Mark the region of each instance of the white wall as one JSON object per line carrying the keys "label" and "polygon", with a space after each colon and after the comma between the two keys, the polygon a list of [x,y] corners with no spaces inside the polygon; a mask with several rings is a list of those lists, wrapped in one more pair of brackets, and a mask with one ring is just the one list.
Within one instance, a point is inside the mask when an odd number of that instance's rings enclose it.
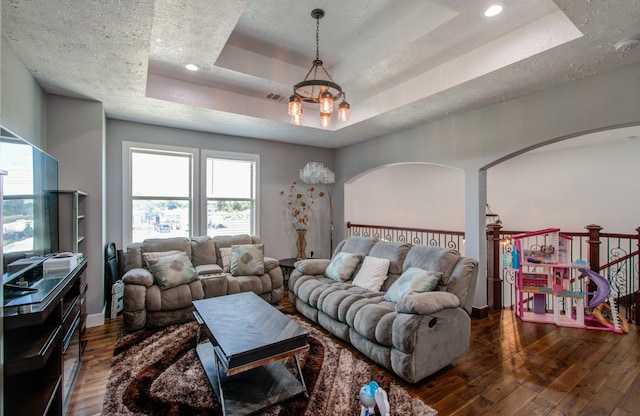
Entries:
{"label": "white wall", "polygon": [[[635,228],[640,226],[640,219],[637,208],[640,204],[640,194],[635,183],[640,176],[640,164],[637,159],[640,154],[640,138],[598,145],[590,145],[557,149],[552,145],[534,152],[527,153],[502,163],[488,170],[488,200],[494,211],[500,214],[505,230],[533,230],[554,227],[567,231],[583,231],[587,224],[597,224],[604,227],[604,232],[623,233],[635,233]],[[580,143],[581,139],[576,137],[572,142]]]}
{"label": "white wall", "polygon": [[411,163],[413,164],[394,164],[369,171],[344,184],[345,199],[344,208],[346,222],[375,225],[383,225],[451,230],[464,230],[464,172],[458,169],[437,165]]}

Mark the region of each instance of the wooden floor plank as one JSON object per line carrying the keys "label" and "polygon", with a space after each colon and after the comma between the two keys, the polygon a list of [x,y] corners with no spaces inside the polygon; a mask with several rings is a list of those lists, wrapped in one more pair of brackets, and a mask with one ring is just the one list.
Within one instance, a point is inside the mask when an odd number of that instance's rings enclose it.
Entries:
{"label": "wooden floor plank", "polygon": [[[451,365],[416,384],[409,384],[397,379],[414,397],[419,397],[444,415],[540,415],[549,416],[572,415],[606,415],[625,416],[638,414],[640,407],[640,333],[635,325],[630,325],[630,333],[625,335],[610,332],[557,327],[553,325],[522,322],[509,310],[490,312],[488,318],[472,320],[470,350]],[[104,326],[88,329],[83,336],[88,342],[70,403],[68,415],[89,416],[101,414],[103,400],[108,379],[115,341],[123,329],[122,317],[107,321]],[[294,313],[294,308],[285,297],[281,305]],[[363,357],[360,353],[352,349],[357,356]],[[339,343],[350,349],[346,343]]]}

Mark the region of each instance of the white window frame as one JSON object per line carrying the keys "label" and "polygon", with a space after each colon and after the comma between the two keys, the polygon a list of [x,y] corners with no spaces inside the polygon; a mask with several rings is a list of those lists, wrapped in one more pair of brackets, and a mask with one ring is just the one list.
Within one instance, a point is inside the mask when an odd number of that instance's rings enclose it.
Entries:
{"label": "white window frame", "polygon": [[[254,207],[255,211],[254,215],[255,227],[253,234],[260,235],[260,155],[256,154],[220,151],[203,149],[201,152],[200,167],[202,172],[200,176],[204,178],[206,174],[206,163],[208,158],[227,159],[235,160],[250,161],[255,163],[254,177],[255,185],[255,202]],[[202,228],[199,235],[207,235],[207,205],[206,178],[200,181],[200,202],[199,207],[200,215],[199,222]]]}
{"label": "white window frame", "polygon": [[199,157],[199,149],[193,148],[164,145],[128,141],[124,141],[122,148],[122,158],[123,164],[127,164],[126,169],[123,169],[122,196],[122,248],[131,243],[132,233],[132,168],[131,151],[138,149],[151,152],[163,152],[187,155],[191,156],[191,166],[190,179],[191,183],[190,196],[190,224],[189,235],[193,237],[196,230],[200,233],[200,225],[199,223],[201,206],[197,192],[200,188],[200,168],[198,163]]}

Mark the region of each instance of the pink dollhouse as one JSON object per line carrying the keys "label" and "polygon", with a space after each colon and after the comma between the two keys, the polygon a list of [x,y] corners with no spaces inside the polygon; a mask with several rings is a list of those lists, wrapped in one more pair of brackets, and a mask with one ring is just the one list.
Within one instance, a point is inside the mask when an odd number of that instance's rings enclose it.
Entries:
{"label": "pink dollhouse", "polygon": [[[570,246],[571,237],[561,233],[556,227],[537,231],[515,235],[512,239],[516,261],[512,261],[510,266],[516,273],[515,286],[516,294],[515,313],[524,321],[547,323],[553,323],[559,326],[585,328],[584,312],[585,292],[574,289],[574,270],[585,265],[577,266],[571,265]],[[533,302],[533,311],[528,304]]]}
{"label": "pink dollhouse", "polygon": [[587,283],[579,278],[586,276],[599,287],[587,308],[593,309],[605,302],[610,292],[609,284],[603,277],[588,269],[588,265],[583,261],[571,262],[571,238],[555,227],[541,230],[512,236],[513,250],[509,258],[503,259],[503,264],[515,273],[515,296],[514,313],[524,321],[555,324],[559,326],[592,329],[610,330],[616,332],[629,332],[621,328],[619,314],[614,310],[614,325],[608,324],[591,316],[585,316],[585,304],[588,294],[582,289]]}

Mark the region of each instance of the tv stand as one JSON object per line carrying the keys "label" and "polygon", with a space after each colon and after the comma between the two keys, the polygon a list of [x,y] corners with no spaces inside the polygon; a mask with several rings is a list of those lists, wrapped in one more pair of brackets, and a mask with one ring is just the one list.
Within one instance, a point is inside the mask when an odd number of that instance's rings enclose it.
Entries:
{"label": "tv stand", "polygon": [[[41,270],[35,271],[36,281],[24,280],[38,292],[31,291],[24,295],[5,298],[3,307],[4,345],[4,414],[8,416],[13,415],[45,415],[60,416],[64,414],[81,357],[80,333],[81,319],[80,307],[86,290],[85,275],[87,260],[83,259],[74,269],[43,274]],[[21,281],[19,275],[15,281]]]}

